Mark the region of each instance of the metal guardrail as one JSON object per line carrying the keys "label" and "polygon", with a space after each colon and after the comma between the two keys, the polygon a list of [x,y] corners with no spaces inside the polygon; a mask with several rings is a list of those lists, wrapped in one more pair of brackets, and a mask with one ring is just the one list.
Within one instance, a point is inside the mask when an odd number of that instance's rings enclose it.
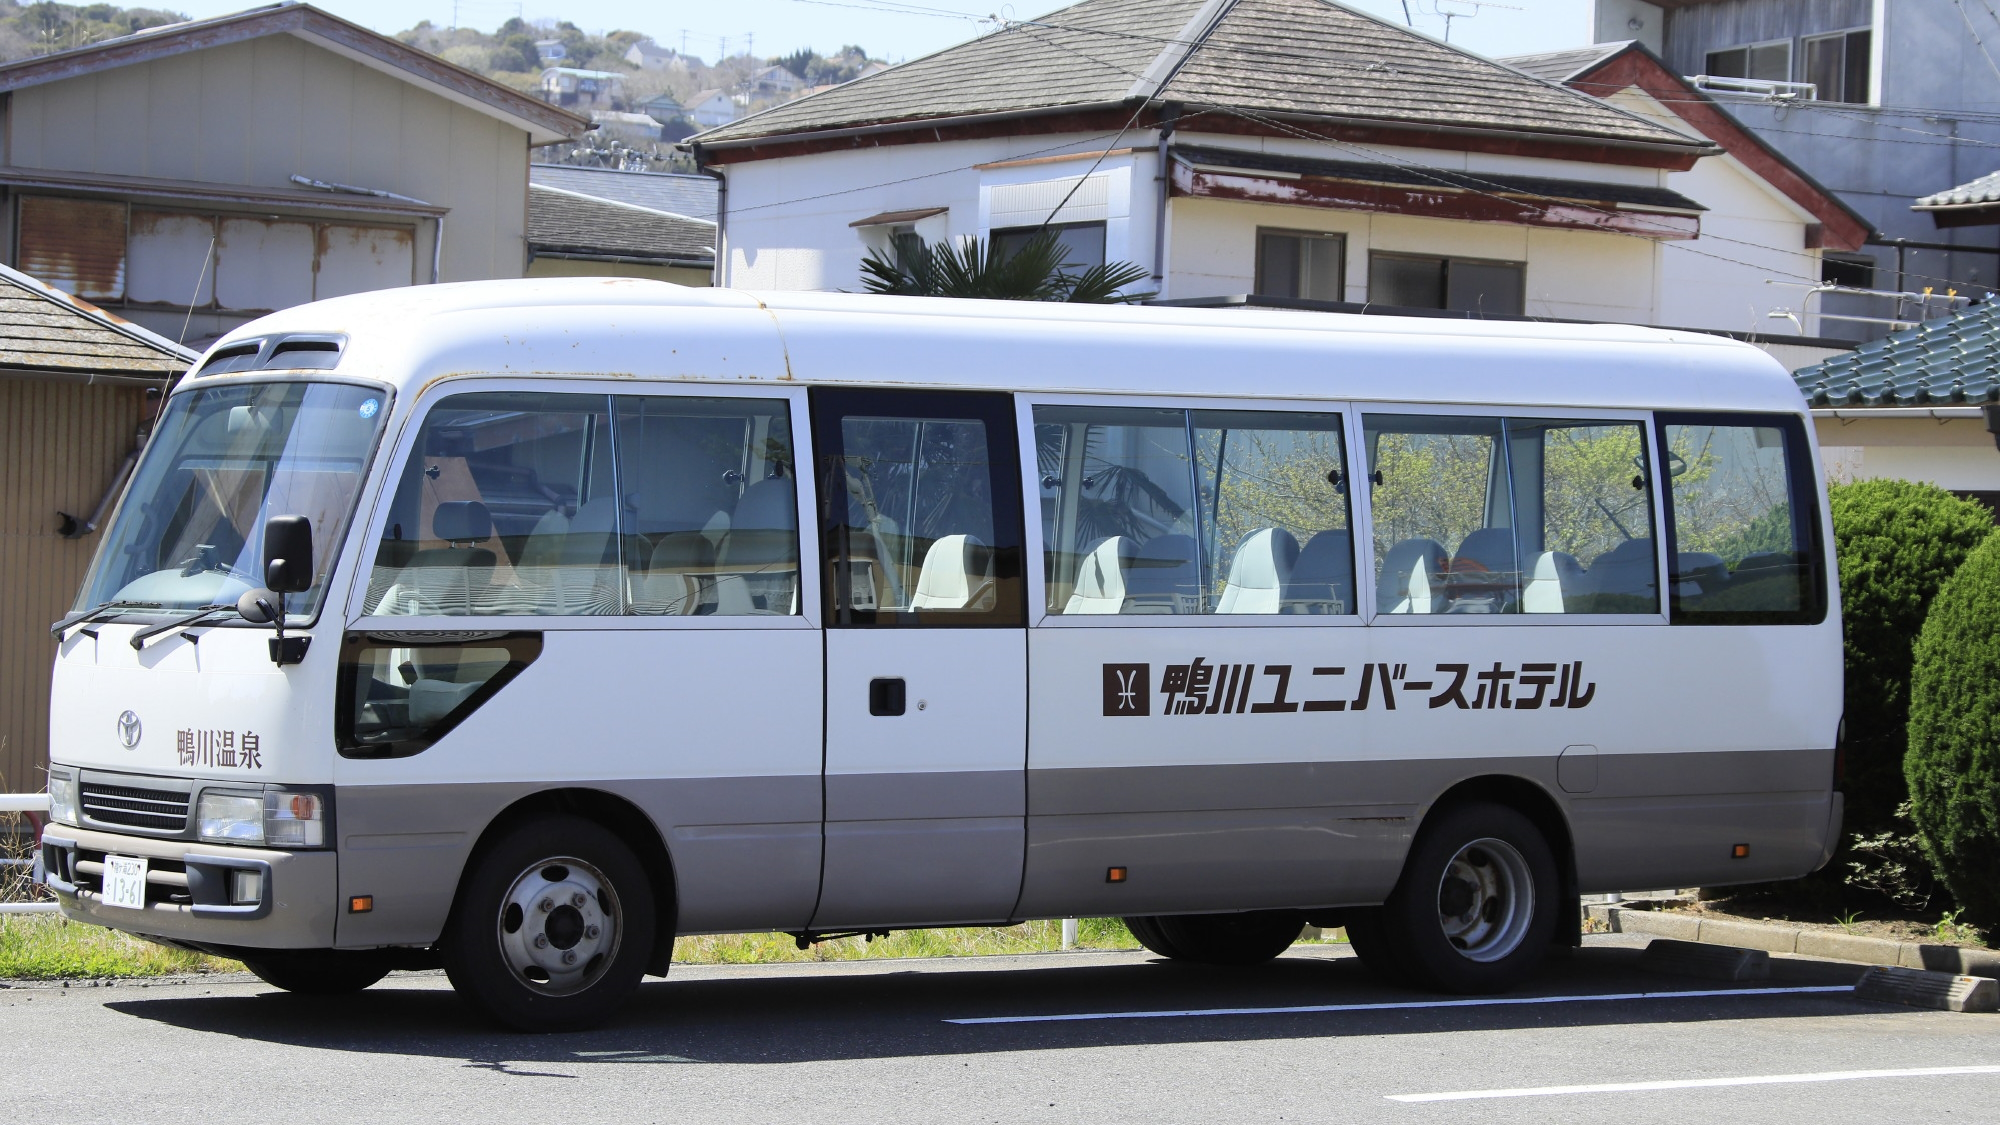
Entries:
{"label": "metal guardrail", "polygon": [[26,812],[47,813],[49,805],[49,797],[45,792],[30,794],[0,794],[0,814]]}
{"label": "metal guardrail", "polygon": [[[49,805],[49,796],[45,792],[30,794],[0,794],[0,814],[16,814],[25,813],[46,815]],[[23,903],[0,903],[0,915],[35,914],[56,913],[59,908],[55,902],[27,902]],[[0,863],[12,867],[33,867],[34,861],[30,859],[3,858]]]}

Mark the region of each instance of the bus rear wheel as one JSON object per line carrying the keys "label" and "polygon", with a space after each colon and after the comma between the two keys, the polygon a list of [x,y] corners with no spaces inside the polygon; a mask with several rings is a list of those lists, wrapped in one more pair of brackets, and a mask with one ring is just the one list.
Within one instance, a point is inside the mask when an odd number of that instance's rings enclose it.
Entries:
{"label": "bus rear wheel", "polygon": [[1534,972],[1549,949],[1558,917],[1556,863],[1548,844],[1533,822],[1513,808],[1479,801],[1440,809],[1419,833],[1394,892],[1379,909],[1351,912],[1347,930],[1356,953],[1373,968],[1421,987],[1466,994],[1492,993],[1514,988]]}
{"label": "bus rear wheel", "polygon": [[654,939],[655,905],[650,883],[633,852],[613,832],[593,822],[567,815],[539,818],[515,827],[476,860],[439,948],[453,987],[481,1014],[514,1030],[537,1032],[581,1029],[603,1023],[635,993]]}
{"label": "bus rear wheel", "polygon": [[1149,950],[1166,958],[1214,965],[1241,966],[1260,964],[1279,956],[1297,940],[1305,924],[1304,916],[1294,911],[1277,910],[1214,914],[1125,917],[1126,928]]}
{"label": "bus rear wheel", "polygon": [[309,950],[305,951],[274,951],[264,955],[243,958],[244,964],[253,974],[274,987],[299,995],[318,996],[346,995],[362,991],[381,980],[391,969],[386,956],[366,951]]}

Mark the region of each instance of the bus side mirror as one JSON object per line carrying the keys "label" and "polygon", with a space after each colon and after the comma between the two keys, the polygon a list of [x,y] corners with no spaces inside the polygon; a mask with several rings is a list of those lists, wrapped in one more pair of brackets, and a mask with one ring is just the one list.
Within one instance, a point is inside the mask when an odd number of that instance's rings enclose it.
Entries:
{"label": "bus side mirror", "polygon": [[264,534],[264,574],[266,587],[279,594],[300,593],[309,590],[313,584],[312,533],[310,522],[306,517],[297,515],[277,515],[267,519]]}

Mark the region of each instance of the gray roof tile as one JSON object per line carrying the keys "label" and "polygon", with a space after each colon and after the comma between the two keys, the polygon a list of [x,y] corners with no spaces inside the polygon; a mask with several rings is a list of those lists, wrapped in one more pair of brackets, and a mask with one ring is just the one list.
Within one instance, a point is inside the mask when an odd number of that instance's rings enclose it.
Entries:
{"label": "gray roof tile", "polygon": [[2000,302],[1990,301],[1894,333],[1795,373],[1795,380],[1813,406],[1913,406],[2000,402]]}
{"label": "gray roof tile", "polygon": [[536,253],[649,258],[663,261],[712,262],[717,229],[715,224],[610,200],[583,195],[542,184],[529,185],[528,242]]}
{"label": "gray roof tile", "polygon": [[717,208],[717,184],[710,176],[650,173],[550,164],[529,164],[529,182],[714,222]]}
{"label": "gray roof tile", "polygon": [[2000,202],[2000,170],[1966,183],[1916,200],[1913,209],[1924,209],[1985,204]]}
{"label": "gray roof tile", "polygon": [[187,371],[196,354],[16,271],[0,266],[0,375],[8,370],[71,375],[105,375],[163,379]]}
{"label": "gray roof tile", "polygon": [[1561,83],[1626,48],[1630,41],[1595,44],[1591,47],[1500,58],[1498,62],[1548,82]]}
{"label": "gray roof tile", "polygon": [[[1188,106],[1188,113],[1254,119],[1265,113],[1529,132],[1586,139],[1691,146],[1701,143],[1585,96],[1327,0],[1233,0],[1207,37],[1156,95]],[[1085,0],[1070,7],[701,134],[698,141],[716,143],[906,120],[1115,103],[1146,96],[1179,55],[1202,0]],[[1184,114],[1184,129],[1200,129]]]}

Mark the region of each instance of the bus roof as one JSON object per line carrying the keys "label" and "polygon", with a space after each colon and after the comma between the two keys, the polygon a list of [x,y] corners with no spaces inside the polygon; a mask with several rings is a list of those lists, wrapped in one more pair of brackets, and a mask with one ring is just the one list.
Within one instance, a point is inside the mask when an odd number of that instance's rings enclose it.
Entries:
{"label": "bus roof", "polygon": [[[1633,326],[1386,317],[1258,309],[1197,309],[919,298],[816,292],[765,292],[690,288],[645,279],[565,278],[463,283],[377,291],[298,306],[252,321],[222,338],[210,353],[253,339],[292,335],[345,337],[336,373],[378,379],[407,392],[458,375],[530,375],[788,386],[827,384],[1292,400],[1311,399],[1561,407],[1804,411],[1804,401],[1784,367],[1751,345],[1711,335]],[[280,365],[199,379],[258,377]]]}

